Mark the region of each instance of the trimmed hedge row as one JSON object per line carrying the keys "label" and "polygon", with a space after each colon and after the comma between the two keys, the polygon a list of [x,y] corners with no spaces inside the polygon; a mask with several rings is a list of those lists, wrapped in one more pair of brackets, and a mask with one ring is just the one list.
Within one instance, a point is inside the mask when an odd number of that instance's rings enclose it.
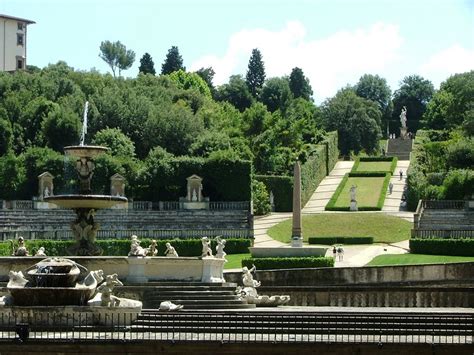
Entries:
{"label": "trimmed hedge row", "polygon": [[[397,165],[398,159],[397,157],[387,157],[382,156],[378,157],[358,157],[355,161],[353,166],[351,170],[351,173],[357,172],[360,162],[382,162],[391,161],[390,169],[389,173],[393,174],[395,170]],[[388,172],[384,170],[383,170],[379,172]]]}
{"label": "trimmed hedge row", "polygon": [[267,189],[268,193],[273,192],[274,197],[275,211],[281,212],[283,211],[287,212],[292,210],[293,179],[291,176],[260,175],[255,175],[254,177],[256,180],[264,183]]}
{"label": "trimmed hedge row", "polygon": [[358,206],[358,211],[378,211],[382,210],[386,196],[386,194],[391,177],[391,173],[381,172],[358,172],[354,173],[346,173],[344,177],[331,198],[325,207],[325,210],[330,211],[350,211],[350,206],[342,207],[336,207],[335,205],[337,200],[342,192],[347,181],[349,177],[385,177],[376,206]]}
{"label": "trimmed hedge row", "polygon": [[326,245],[341,244],[373,244],[375,238],[371,237],[360,237],[340,236],[335,237],[308,237],[308,244],[322,244]]}
{"label": "trimmed hedge row", "polygon": [[334,267],[334,259],[331,257],[272,257],[270,258],[250,258],[242,259],[241,263],[243,268],[245,266],[249,268],[255,265],[257,269],[261,270],[280,269],[303,268],[326,267]]}
{"label": "trimmed hedge row", "polygon": [[474,256],[474,239],[442,239],[438,238],[428,239],[410,239],[409,242],[410,252],[413,254],[422,254],[441,255],[464,256]]}
{"label": "trimmed hedge row", "polygon": [[[200,256],[202,251],[202,246],[201,239],[180,239],[166,240],[158,239],[157,242],[158,256],[163,256],[166,249],[165,243],[170,242],[176,250],[180,256]],[[68,256],[67,249],[76,242],[72,240],[26,240],[25,244],[31,255],[35,254],[39,247],[44,247],[48,256]],[[103,256],[127,256],[130,250],[130,240],[122,239],[114,239],[112,240],[97,240],[96,245],[103,249]],[[240,254],[249,252],[248,248],[252,246],[253,240],[240,238],[230,238],[226,240],[225,252],[228,254]],[[0,256],[10,256],[12,253],[10,242],[2,242],[0,245]],[[147,247],[150,245],[151,239],[141,239],[141,247]],[[214,251],[216,246],[216,242],[212,239],[211,244]]]}
{"label": "trimmed hedge row", "polygon": [[[338,159],[339,153],[337,146],[338,144],[338,138],[337,131],[326,133],[326,138],[320,143],[316,147],[311,153],[307,160],[301,165],[302,201],[303,207],[311,197],[317,187],[326,175],[327,176],[334,167]],[[284,176],[256,175],[255,179],[262,182],[266,185],[268,192],[272,191],[274,195],[275,211],[280,212],[292,212],[293,176]]]}

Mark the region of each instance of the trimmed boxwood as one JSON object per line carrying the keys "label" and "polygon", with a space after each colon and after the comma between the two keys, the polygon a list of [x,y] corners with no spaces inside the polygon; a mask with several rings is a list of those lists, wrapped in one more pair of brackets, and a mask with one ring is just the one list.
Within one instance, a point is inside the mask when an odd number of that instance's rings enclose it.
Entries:
{"label": "trimmed boxwood", "polygon": [[327,237],[308,237],[308,244],[322,244],[326,245],[341,244],[373,244],[374,238],[369,236],[367,237],[351,237],[347,236]]}
{"label": "trimmed boxwood", "polygon": [[270,257],[268,258],[250,258],[242,259],[241,263],[243,268],[245,266],[249,268],[255,265],[257,269],[261,270],[280,269],[303,268],[326,267],[334,267],[334,259],[331,257]]}
{"label": "trimmed boxwood", "polygon": [[[360,162],[382,162],[391,161],[390,169],[389,173],[393,174],[395,170],[397,165],[398,159],[397,157],[386,157],[380,156],[382,157],[358,157],[355,161],[353,166],[351,170],[351,173],[357,173],[361,172],[357,170],[359,166]],[[384,170],[379,173],[385,173],[388,172]],[[379,172],[379,171],[375,171],[375,172]]]}
{"label": "trimmed boxwood", "polygon": [[[163,256],[166,249],[165,243],[170,242],[176,250],[180,256],[200,256],[202,249],[201,239],[183,239],[163,240],[159,239],[157,242],[158,256]],[[39,247],[44,247],[48,256],[68,256],[67,249],[76,242],[72,240],[26,240],[25,244],[31,255],[35,254]],[[130,250],[130,240],[124,239],[113,239],[111,240],[97,240],[96,243],[103,251],[103,256],[127,256]],[[226,240],[225,252],[228,254],[237,254],[248,253],[248,249],[253,243],[253,239],[235,238],[230,238]],[[12,253],[10,242],[2,242],[0,245],[0,256],[10,256]],[[152,239],[140,239],[142,247],[148,247]],[[214,251],[216,244],[215,239],[210,242]]]}
{"label": "trimmed boxwood", "polygon": [[385,177],[381,190],[378,201],[376,206],[358,206],[358,211],[378,211],[382,210],[386,196],[387,191],[389,183],[390,183],[391,173],[383,172],[353,172],[349,173],[346,173],[341,182],[336,189],[334,193],[324,209],[330,211],[350,211],[350,206],[340,207],[335,206],[337,200],[342,192],[347,181],[349,177]]}
{"label": "trimmed boxwood", "polygon": [[444,239],[440,238],[426,239],[420,239],[416,238],[414,239],[410,239],[409,242],[410,252],[413,254],[422,254],[441,255],[464,256],[474,256],[474,239]]}

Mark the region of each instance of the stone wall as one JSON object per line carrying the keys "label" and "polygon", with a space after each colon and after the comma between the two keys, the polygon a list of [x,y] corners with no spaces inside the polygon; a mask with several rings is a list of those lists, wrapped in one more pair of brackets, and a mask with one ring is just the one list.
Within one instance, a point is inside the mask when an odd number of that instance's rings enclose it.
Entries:
{"label": "stone wall", "polygon": [[[474,277],[474,262],[467,262],[465,263],[433,264],[419,265],[380,266],[366,267],[326,268],[291,269],[279,270],[263,270],[257,271],[257,279],[265,286],[310,286],[333,285],[387,284],[400,283],[424,283],[428,282],[441,283],[450,282],[473,283]],[[232,282],[241,283],[241,272],[229,272],[224,274],[227,282]]]}

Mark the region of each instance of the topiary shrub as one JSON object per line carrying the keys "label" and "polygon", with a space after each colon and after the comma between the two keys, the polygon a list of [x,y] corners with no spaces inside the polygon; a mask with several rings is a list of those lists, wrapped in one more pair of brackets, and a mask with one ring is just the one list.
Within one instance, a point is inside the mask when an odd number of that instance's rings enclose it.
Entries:
{"label": "topiary shrub", "polygon": [[320,237],[308,237],[308,244],[322,244],[326,245],[341,244],[373,244],[374,238],[372,237],[353,237],[347,236],[327,237],[324,236]]}
{"label": "topiary shrub", "polygon": [[253,207],[255,215],[263,215],[267,214],[271,211],[271,207],[269,199],[269,195],[265,185],[263,182],[256,180],[252,180],[252,187]]}
{"label": "topiary shrub", "polygon": [[416,238],[409,241],[410,252],[414,254],[446,255],[461,256],[474,256],[474,239],[441,239],[443,238],[417,239]]}

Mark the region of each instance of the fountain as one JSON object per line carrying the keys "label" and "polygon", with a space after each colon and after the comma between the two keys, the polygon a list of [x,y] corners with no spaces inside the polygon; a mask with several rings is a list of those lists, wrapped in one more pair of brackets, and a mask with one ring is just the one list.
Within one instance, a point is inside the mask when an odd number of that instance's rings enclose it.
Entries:
{"label": "fountain", "polygon": [[101,146],[84,145],[87,132],[87,119],[88,103],[86,101],[84,111],[83,124],[81,134],[80,144],[76,146],[68,146],[64,148],[65,155],[70,157],[76,159],[75,166],[79,181],[79,194],[73,194],[53,195],[44,198],[44,201],[53,203],[63,208],[73,209],[76,214],[76,218],[71,224],[71,228],[77,242],[68,250],[70,255],[89,256],[97,256],[102,254],[102,250],[95,244],[96,235],[99,228],[99,224],[93,220],[95,213],[98,209],[109,208],[119,204],[127,203],[127,198],[120,196],[100,195],[92,194],[91,185],[91,181],[94,169],[94,158],[106,152],[108,148]]}

